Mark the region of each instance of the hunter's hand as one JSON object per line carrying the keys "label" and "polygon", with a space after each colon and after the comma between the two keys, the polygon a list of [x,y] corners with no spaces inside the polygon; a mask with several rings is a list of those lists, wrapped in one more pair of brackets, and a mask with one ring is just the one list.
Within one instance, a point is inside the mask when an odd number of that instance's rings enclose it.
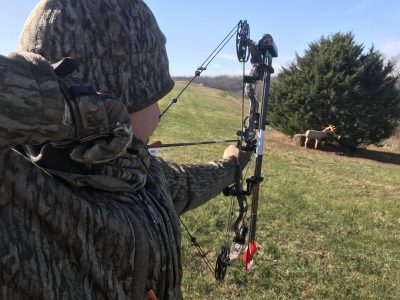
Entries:
{"label": "hunter's hand", "polygon": [[225,150],[223,156],[224,159],[228,158],[233,157],[237,160],[237,162],[241,164],[243,170],[246,166],[248,164],[253,153],[252,151],[246,151],[240,150],[234,145],[229,145]]}
{"label": "hunter's hand", "polygon": [[123,103],[109,95],[98,94],[93,87],[89,84],[84,83],[72,73],[77,67],[76,61],[70,58],[65,58],[57,63],[52,65],[55,73],[58,77],[59,86],[65,101],[64,124],[72,126],[75,130],[67,137],[63,137],[58,142],[52,141],[54,146],[71,146],[76,145],[70,155],[71,159],[77,162],[88,164],[104,163],[114,159],[123,154],[130,143],[133,135],[129,112]]}

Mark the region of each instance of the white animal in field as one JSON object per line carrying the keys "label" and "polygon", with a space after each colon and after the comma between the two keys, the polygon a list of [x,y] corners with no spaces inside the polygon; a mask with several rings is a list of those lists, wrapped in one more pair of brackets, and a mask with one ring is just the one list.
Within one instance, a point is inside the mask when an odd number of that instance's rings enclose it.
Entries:
{"label": "white animal in field", "polygon": [[326,138],[328,135],[329,134],[333,133],[336,129],[333,125],[330,125],[321,131],[313,130],[307,130],[305,133],[305,137],[306,137],[304,145],[305,148],[307,148],[307,144],[310,139],[314,139],[315,141],[315,143],[314,148],[317,149],[318,147],[319,142],[324,138]]}

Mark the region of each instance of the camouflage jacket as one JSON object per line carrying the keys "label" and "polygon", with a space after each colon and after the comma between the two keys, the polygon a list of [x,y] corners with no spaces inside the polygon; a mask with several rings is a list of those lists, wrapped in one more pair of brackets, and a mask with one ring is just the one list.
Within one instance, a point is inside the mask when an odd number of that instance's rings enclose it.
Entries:
{"label": "camouflage jacket", "polygon": [[[27,64],[19,55],[10,58],[0,57],[0,191],[0,299],[146,299],[146,289],[153,289],[159,299],[182,299],[180,288],[182,273],[180,246],[180,227],[178,215],[207,201],[216,195],[226,186],[233,181],[236,164],[232,159],[220,160],[200,165],[179,165],[166,162],[159,158],[150,156],[145,146],[137,141],[133,142],[127,154],[107,164],[84,166],[71,162],[65,151],[51,147],[45,143],[57,138],[61,131],[69,129],[62,125],[64,103],[51,73],[41,72],[29,67],[29,63],[41,63],[34,60]],[[40,144],[45,146],[18,146]]]}

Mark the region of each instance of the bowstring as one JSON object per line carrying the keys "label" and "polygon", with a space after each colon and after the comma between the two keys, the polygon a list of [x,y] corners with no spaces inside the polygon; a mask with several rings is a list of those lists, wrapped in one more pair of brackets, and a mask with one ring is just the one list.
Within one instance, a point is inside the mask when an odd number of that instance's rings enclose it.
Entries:
{"label": "bowstring", "polygon": [[[235,196],[231,196],[230,206],[228,220],[225,233],[221,240],[223,246],[228,247],[230,236],[231,238],[231,231],[233,219],[234,209],[234,204]],[[245,67],[246,61],[242,61],[242,101],[241,114],[241,132],[243,133],[245,129],[245,84],[246,84],[244,79],[245,75],[246,68]],[[243,177],[243,170],[241,165],[240,168],[240,181],[237,186],[243,191],[243,178],[246,178],[251,164],[251,160],[247,166],[245,171],[245,175]],[[237,147],[241,150],[245,135],[241,134]]]}
{"label": "bowstring", "polygon": [[195,78],[200,77],[201,73],[205,70],[206,70],[208,66],[220,52],[233,37],[236,34],[238,25],[240,24],[240,20],[218,45],[205,60],[197,69],[195,72],[195,74],[191,79],[185,86],[178,94],[177,96],[172,99],[170,103],[159,116],[160,120],[164,114],[170,109],[173,104],[177,103],[178,100],[181,95],[192,83],[195,79]]}
{"label": "bowstring", "polygon": [[[239,21],[205,60],[197,69],[194,76],[191,79],[171,102],[164,110],[159,117],[160,118],[169,110],[172,105],[178,101],[178,99],[187,88],[191,85],[195,78],[200,76],[203,71],[206,70],[209,65],[220,52],[239,30],[239,26],[243,21]],[[206,253],[197,241],[196,237],[191,233],[181,218],[179,217],[180,222],[189,236],[193,245],[194,245],[197,251],[204,261],[207,267],[212,274],[215,274],[215,271],[207,257]],[[242,91],[241,128],[242,133],[244,132],[246,126],[245,123],[245,86],[245,67],[246,59],[242,63],[243,68],[242,73]],[[232,226],[233,215],[234,205],[234,198],[236,197],[231,197],[231,200],[229,212],[229,216],[227,224],[226,234],[225,245],[228,245],[228,241],[230,234],[230,230]],[[243,170],[240,165],[240,188],[243,189]],[[238,143],[239,149],[241,149],[244,139],[243,134],[241,134]],[[247,166],[245,174],[247,174],[249,170],[251,162]]]}
{"label": "bowstring", "polygon": [[190,237],[192,243],[195,247],[201,258],[202,258],[210,272],[213,274],[214,272],[214,270],[210,261],[209,261],[205,252],[201,246],[197,241],[197,239],[189,230],[181,218],[180,216],[179,219],[185,230]]}

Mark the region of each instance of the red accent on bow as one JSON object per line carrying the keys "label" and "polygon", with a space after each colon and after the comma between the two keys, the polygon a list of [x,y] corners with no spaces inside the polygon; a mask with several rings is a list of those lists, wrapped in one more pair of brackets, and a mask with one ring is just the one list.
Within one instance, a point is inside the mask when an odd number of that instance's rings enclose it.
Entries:
{"label": "red accent on bow", "polygon": [[253,257],[257,250],[256,242],[252,240],[243,255],[243,261],[246,266],[245,271],[246,269],[246,271],[250,269],[253,263]]}

